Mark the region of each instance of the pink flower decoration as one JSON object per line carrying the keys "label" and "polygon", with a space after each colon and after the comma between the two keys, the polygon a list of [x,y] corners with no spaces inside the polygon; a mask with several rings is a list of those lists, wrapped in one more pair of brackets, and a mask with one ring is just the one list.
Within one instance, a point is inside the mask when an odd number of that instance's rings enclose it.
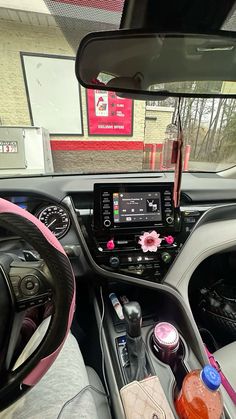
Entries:
{"label": "pink flower decoration", "polygon": [[113,239],[112,239],[108,241],[106,245],[107,249],[109,250],[113,250],[115,248],[115,244]]}
{"label": "pink flower decoration", "polygon": [[142,235],[139,238],[139,242],[137,242],[141,245],[143,252],[148,252],[148,251],[152,252],[156,252],[158,248],[159,247],[160,247],[162,239],[159,238],[160,234],[159,234],[155,231],[151,231],[153,232],[146,232]]}
{"label": "pink flower decoration", "polygon": [[171,244],[170,245],[174,243],[174,237],[170,235],[165,237],[164,238],[167,244]]}

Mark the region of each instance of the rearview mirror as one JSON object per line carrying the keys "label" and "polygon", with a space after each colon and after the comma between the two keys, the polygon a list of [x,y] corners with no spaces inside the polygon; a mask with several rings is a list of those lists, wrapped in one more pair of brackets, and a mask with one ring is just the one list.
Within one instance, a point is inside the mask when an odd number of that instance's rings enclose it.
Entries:
{"label": "rearview mirror", "polygon": [[79,47],[76,59],[76,74],[79,82],[86,88],[115,91],[138,98],[170,96],[213,97],[236,97],[236,34],[222,31],[216,34],[161,33],[147,33],[142,30],[117,30],[119,31],[98,32],[87,35],[82,41]]}

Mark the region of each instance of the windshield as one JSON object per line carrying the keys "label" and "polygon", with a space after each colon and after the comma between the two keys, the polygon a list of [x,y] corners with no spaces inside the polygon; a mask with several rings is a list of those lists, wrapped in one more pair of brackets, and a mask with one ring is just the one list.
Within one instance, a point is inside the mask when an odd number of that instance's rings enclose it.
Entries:
{"label": "windshield", "polygon": [[[173,144],[178,136],[178,105],[184,134],[183,165],[184,171],[201,171],[214,172],[226,169],[236,165],[236,150],[235,146],[236,126],[236,99],[181,98],[180,105],[178,98],[170,98],[160,101],[140,101],[119,97],[115,93],[96,90],[85,90],[76,80],[74,68],[76,51],[80,41],[90,31],[119,29],[124,0],[107,1],[89,0],[16,0],[12,1],[0,0],[0,75],[1,79],[0,100],[1,107],[0,118],[0,176],[58,173],[91,173],[173,171],[174,167],[172,156]],[[225,82],[216,86],[222,93],[235,93],[235,83]]]}

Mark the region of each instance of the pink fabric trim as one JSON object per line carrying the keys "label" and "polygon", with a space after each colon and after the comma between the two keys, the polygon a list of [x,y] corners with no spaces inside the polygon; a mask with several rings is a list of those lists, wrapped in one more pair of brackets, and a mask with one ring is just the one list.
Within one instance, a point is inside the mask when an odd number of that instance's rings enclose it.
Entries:
{"label": "pink fabric trim", "polygon": [[59,242],[50,230],[39,220],[33,215],[24,209],[4,199],[0,198],[0,214],[6,212],[16,214],[23,217],[28,220],[35,224],[50,244],[54,247],[60,252],[64,254],[65,254],[65,252],[63,248]]}

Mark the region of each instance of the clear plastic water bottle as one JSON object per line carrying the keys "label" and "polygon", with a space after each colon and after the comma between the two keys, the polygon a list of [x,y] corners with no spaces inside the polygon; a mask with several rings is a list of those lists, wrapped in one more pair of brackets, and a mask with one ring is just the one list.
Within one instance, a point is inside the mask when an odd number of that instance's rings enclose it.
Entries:
{"label": "clear plastic water bottle", "polygon": [[207,365],[201,370],[195,370],[187,374],[183,382],[181,391],[175,403],[176,410],[180,418],[181,419],[220,419],[223,412],[223,404],[221,394],[219,390],[221,382],[221,378],[216,369],[209,365]]}

